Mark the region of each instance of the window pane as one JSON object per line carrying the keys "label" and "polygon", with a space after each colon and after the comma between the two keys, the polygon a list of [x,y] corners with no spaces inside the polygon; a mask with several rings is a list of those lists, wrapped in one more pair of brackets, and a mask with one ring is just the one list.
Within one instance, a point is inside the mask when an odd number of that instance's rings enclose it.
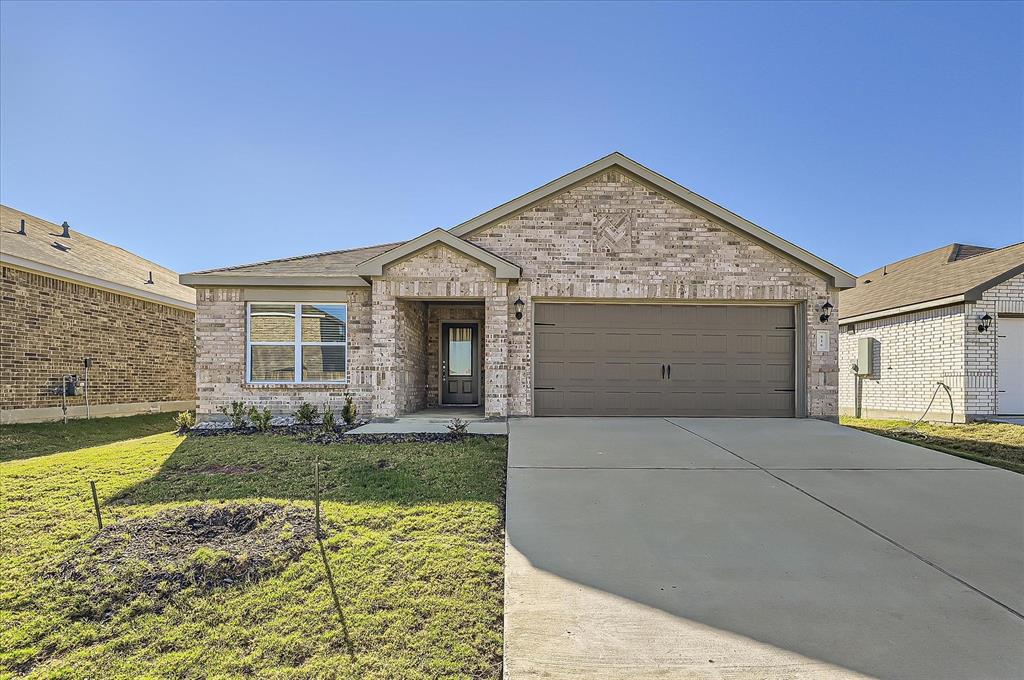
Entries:
{"label": "window pane", "polygon": [[472,328],[464,327],[453,327],[449,329],[448,354],[448,376],[464,377],[473,375],[472,366]]}
{"label": "window pane", "polygon": [[302,350],[302,382],[321,382],[344,381],[346,377],[345,372],[345,363],[346,349],[344,345],[326,346],[315,346],[303,345]]}
{"label": "window pane", "polygon": [[347,324],[347,310],[344,304],[302,305],[302,342],[344,342],[346,338]]}
{"label": "window pane", "polygon": [[294,360],[294,346],[252,345],[251,350],[250,363],[251,377],[252,382],[291,382],[295,381]]}
{"label": "window pane", "polygon": [[250,309],[250,341],[255,342],[294,342],[295,329],[294,324],[295,305],[287,305],[256,303],[252,303]]}

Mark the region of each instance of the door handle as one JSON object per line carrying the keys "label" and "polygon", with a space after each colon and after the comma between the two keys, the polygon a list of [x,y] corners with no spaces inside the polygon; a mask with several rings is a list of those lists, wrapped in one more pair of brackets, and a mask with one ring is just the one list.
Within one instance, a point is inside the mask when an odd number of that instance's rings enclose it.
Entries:
{"label": "door handle", "polygon": [[671,364],[666,365],[668,369],[667,373],[668,379],[671,379]]}
{"label": "door handle", "polygon": [[665,380],[666,368],[665,364],[662,364],[661,369],[661,378]]}

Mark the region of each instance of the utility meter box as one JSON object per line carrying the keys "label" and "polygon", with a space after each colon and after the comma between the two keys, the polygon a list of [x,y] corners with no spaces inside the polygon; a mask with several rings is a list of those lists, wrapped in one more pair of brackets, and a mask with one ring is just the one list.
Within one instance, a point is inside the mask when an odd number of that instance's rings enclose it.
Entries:
{"label": "utility meter box", "polygon": [[858,350],[856,368],[856,373],[862,376],[873,374],[873,339],[868,337],[863,337],[858,339]]}

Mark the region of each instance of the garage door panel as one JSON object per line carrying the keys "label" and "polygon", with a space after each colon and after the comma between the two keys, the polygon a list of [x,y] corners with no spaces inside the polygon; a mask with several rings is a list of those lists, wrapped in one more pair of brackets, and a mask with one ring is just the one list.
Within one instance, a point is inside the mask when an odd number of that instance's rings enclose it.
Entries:
{"label": "garage door panel", "polygon": [[601,304],[536,304],[535,411],[538,415],[707,415],[792,416],[794,412],[794,311],[792,307],[719,305]]}

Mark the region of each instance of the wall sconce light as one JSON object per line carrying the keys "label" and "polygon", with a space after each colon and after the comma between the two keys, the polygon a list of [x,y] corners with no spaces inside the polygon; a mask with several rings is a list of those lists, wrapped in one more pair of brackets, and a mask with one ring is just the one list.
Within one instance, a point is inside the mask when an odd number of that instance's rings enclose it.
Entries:
{"label": "wall sconce light", "polygon": [[820,315],[819,319],[821,323],[825,323],[829,321],[833,307],[833,306],[830,302],[826,301],[821,307],[822,314]]}
{"label": "wall sconce light", "polygon": [[513,305],[515,313],[515,318],[520,321],[523,317],[523,311],[525,304],[521,298],[517,298]]}
{"label": "wall sconce light", "polygon": [[981,333],[987,331],[991,324],[992,317],[987,313],[980,317],[980,322],[978,326],[978,331]]}

